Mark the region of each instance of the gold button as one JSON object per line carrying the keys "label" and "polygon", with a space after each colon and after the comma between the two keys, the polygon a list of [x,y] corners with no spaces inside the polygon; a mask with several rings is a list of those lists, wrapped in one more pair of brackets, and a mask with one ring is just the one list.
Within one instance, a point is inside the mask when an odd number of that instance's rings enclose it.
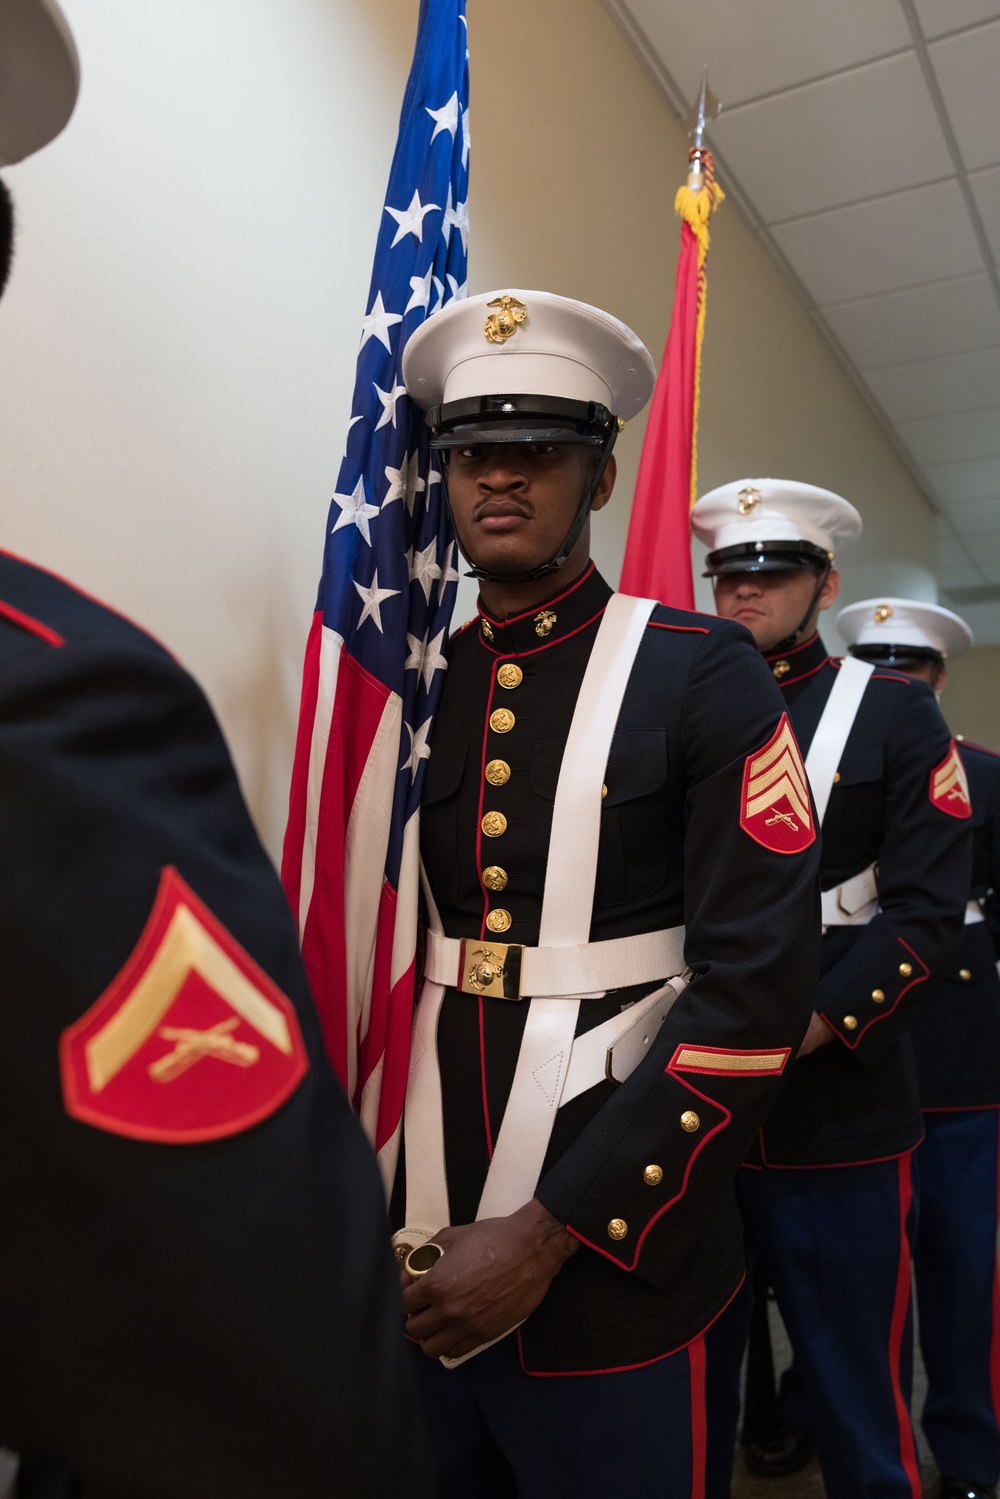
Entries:
{"label": "gold button", "polygon": [[510,778],[511,772],[509,764],[501,759],[491,759],[485,767],[485,779],[494,786],[503,786]]}
{"label": "gold button", "polygon": [[513,728],[515,721],[515,716],[509,709],[498,709],[491,713],[489,721],[490,727],[496,733],[507,733]]}
{"label": "gold button", "polygon": [[847,1030],[852,1031],[856,1029],[858,1025],[858,1022],[855,1016],[849,1014],[843,1017],[843,1025]]}
{"label": "gold button", "polygon": [[626,1221],[620,1218],[614,1218],[609,1222],[607,1230],[610,1237],[614,1240],[619,1241],[625,1238],[628,1231],[628,1227]]}
{"label": "gold button", "polygon": [[772,665],[772,671],[776,680],[781,680],[791,672],[791,664],[786,659],[781,659]]}
{"label": "gold button", "polygon": [[407,1256],[411,1251],[413,1246],[406,1243],[399,1243],[394,1246],[394,1252],[397,1259],[401,1261],[405,1260]]}
{"label": "gold button", "polygon": [[492,932],[499,933],[507,931],[513,922],[509,912],[500,907],[489,912],[486,921],[487,928]]}
{"label": "gold button", "polygon": [[836,771],[833,776],[833,781],[835,784],[839,782],[841,778],[841,775],[839,771]]}
{"label": "gold button", "polygon": [[523,673],[520,667],[513,663],[505,663],[498,669],[497,680],[500,686],[509,690],[519,686],[523,678]]}
{"label": "gold button", "polygon": [[911,964],[907,962],[904,962],[899,965],[898,971],[901,977],[907,978],[911,976],[913,972],[913,968]]}
{"label": "gold button", "polygon": [[698,1130],[701,1122],[698,1114],[693,1111],[689,1110],[681,1115],[680,1122],[683,1129],[687,1132],[692,1133]]}
{"label": "gold button", "polygon": [[871,997],[874,1003],[881,1004],[885,1001],[885,993],[879,988],[877,988],[872,991]]}
{"label": "gold button", "polygon": [[970,970],[966,968],[960,969],[959,975],[962,980],[967,981],[971,980],[972,974]]}
{"label": "gold button", "polygon": [[643,1173],[643,1179],[646,1184],[650,1186],[655,1186],[660,1184],[663,1178],[663,1171],[660,1166],[655,1164],[646,1166]]}
{"label": "gold button", "polygon": [[608,788],[606,784],[602,784],[602,789],[601,793],[602,797],[602,800],[605,799],[608,793]]}
{"label": "gold button", "polygon": [[500,837],[507,829],[507,818],[501,813],[493,811],[485,814],[481,823],[482,830],[486,836],[493,838]]}
{"label": "gold button", "polygon": [[492,642],[494,639],[494,633],[489,623],[485,619],[481,619],[481,630],[485,639]]}
{"label": "gold button", "polygon": [[500,892],[507,886],[508,880],[507,872],[499,866],[488,866],[482,873],[482,882],[486,889],[496,892]]}

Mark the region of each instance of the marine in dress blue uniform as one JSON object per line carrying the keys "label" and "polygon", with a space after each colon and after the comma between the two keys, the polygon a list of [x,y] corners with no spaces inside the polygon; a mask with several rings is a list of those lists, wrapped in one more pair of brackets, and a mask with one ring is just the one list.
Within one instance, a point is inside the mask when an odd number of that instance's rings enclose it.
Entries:
{"label": "marine in dress blue uniform", "polygon": [[[920,1340],[929,1385],[920,1421],[941,1473],[943,1499],[991,1499],[1000,1479],[1000,1325],[1000,1295],[997,1276],[998,1124],[1000,1105],[1000,980],[997,973],[1000,919],[1000,755],[958,738],[958,753],[971,796],[973,845],[972,881],[960,944],[933,985],[911,1028],[926,1137],[913,1158],[920,1215],[914,1257]],[[971,632],[960,617],[934,604],[890,597],[865,600],[842,611],[837,624],[853,656],[924,678],[939,694],[945,688],[947,664],[971,645]]]}
{"label": "marine in dress blue uniform", "polygon": [[[445,1494],[576,1495],[612,1485],[659,1496],[728,1495],[736,1409],[723,1379],[726,1312],[745,1274],[732,1180],[803,1034],[817,971],[819,925],[812,818],[800,760],[773,676],[740,627],[648,604],[608,750],[589,792],[600,824],[592,902],[583,865],[567,905],[584,905],[584,945],[552,1007],[584,991],[568,1054],[537,1068],[537,1087],[565,1088],[538,1171],[510,1219],[484,1218],[533,1027],[530,964],[560,960],[544,942],[559,810],[593,660],[611,612],[621,604],[588,560],[587,510],[610,496],[610,454],[620,415],[636,411],[653,385],[650,358],[631,332],[599,310],[540,293],[515,291],[452,304],[410,339],[404,369],[409,391],[428,408],[435,444],[450,451],[446,475],[460,542],[484,584],[477,617],[453,638],[422,805],[422,852],[440,938],[429,937],[430,950],[465,954],[452,969],[430,968],[441,994],[434,1035],[423,1035],[418,1004],[418,1044],[404,1118],[405,1168],[395,1207],[400,1255],[412,1249],[413,1179],[428,1150],[414,1119],[423,1105],[413,1079],[437,1042],[447,1222],[426,1225],[445,1252],[404,1294],[408,1333],[425,1345],[417,1356]],[[522,1222],[547,1222],[561,1249],[513,1335],[501,1323],[488,1329],[501,1340],[452,1368],[423,1355],[467,1351],[477,1339],[452,1335],[433,1297],[435,1283],[480,1234],[491,1246]],[[530,533],[546,466],[575,442],[590,452],[573,530],[557,550],[503,569],[487,559],[471,515],[503,518],[494,535]],[[647,1005],[678,966],[628,979],[651,934],[674,933],[685,924],[676,1002],[648,1025],[630,1071],[619,1067],[617,1046],[595,1048],[599,1064],[577,1091],[569,1086],[592,1041]],[[523,963],[524,993],[484,992],[484,953],[492,969]],[[617,942],[622,963],[598,981],[582,977]],[[519,595],[525,605],[498,610],[490,600]],[[489,1269],[504,1295],[505,1262]]]}
{"label": "marine in dress blue uniform", "polygon": [[[0,929],[3,963],[0,1023],[0,1437],[20,1453],[21,1499],[257,1499],[432,1492],[426,1450],[398,1331],[398,1299],[376,1163],[326,1062],[288,907],[245,808],[223,739],[205,697],[171,654],[137,627],[46,571],[0,553]],[[0,154],[9,162],[42,145],[68,119],[77,85],[76,55],[63,19],[50,0],[0,7]],[[10,260],[11,202],[0,186],[0,285]]]}
{"label": "marine in dress blue uniform", "polygon": [[[796,1424],[813,1424],[829,1499],[919,1494],[919,1476],[908,1408],[910,1372],[910,1238],[915,1221],[910,1158],[924,1131],[908,1024],[960,935],[970,868],[969,808],[954,777],[956,750],[928,686],[881,667],[864,682],[829,654],[816,630],[817,613],[835,598],[834,545],[860,531],[858,512],[840,497],[806,484],[763,479],[738,481],[701,498],[692,513],[695,532],[708,544],[707,573],[715,579],[717,608],[726,616],[747,621],[771,669],[806,757],[815,798],[827,804],[822,823],[823,966],[808,1039],[749,1154],[739,1186],[752,1259],[772,1285],[791,1340],[806,1408]],[[841,677],[859,682],[860,699],[840,722],[840,748],[826,708]],[[821,742],[819,728],[833,752],[820,776]]]}

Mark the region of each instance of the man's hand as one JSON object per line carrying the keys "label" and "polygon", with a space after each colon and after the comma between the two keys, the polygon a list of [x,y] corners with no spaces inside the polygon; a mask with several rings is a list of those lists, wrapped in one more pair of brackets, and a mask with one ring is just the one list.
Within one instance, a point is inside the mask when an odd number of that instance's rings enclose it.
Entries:
{"label": "man's hand", "polygon": [[800,1058],[816,1050],[834,1039],[834,1032],[820,1015],[814,1012],[812,1016],[805,1036],[796,1056]]}
{"label": "man's hand", "polygon": [[541,1302],[554,1276],[580,1244],[535,1198],[512,1215],[444,1229],[433,1236],[445,1252],[432,1269],[418,1279],[402,1273],[406,1334],[418,1342],[429,1357],[458,1357],[504,1334],[526,1318]]}

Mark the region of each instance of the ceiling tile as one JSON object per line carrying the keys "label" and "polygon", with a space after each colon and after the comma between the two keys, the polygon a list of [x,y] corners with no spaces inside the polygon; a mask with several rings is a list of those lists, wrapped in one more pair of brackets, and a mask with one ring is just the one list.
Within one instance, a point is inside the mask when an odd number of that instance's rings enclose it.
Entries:
{"label": "ceiling tile", "polygon": [[[994,603],[971,605],[960,605],[958,611],[972,629],[974,646],[983,646],[1000,642],[1000,606]],[[947,698],[944,705],[947,714]]]}
{"label": "ceiling tile", "polygon": [[983,575],[971,561],[964,547],[956,539],[939,540],[935,550],[934,570],[940,587],[967,587],[976,586],[984,581]]}
{"label": "ceiling tile", "polygon": [[853,362],[861,370],[1000,343],[1000,310],[986,272],[826,307],[822,315]]}
{"label": "ceiling tile", "polygon": [[681,92],[690,100],[697,94],[703,64],[708,63],[713,90],[726,105],[761,96],[910,46],[911,38],[897,0],[801,0],[720,0],[710,5],[665,4],[663,0],[617,0],[622,9],[629,10]]}
{"label": "ceiling tile", "polygon": [[994,409],[897,423],[895,429],[918,464],[942,464],[977,458],[1000,457],[1000,407]]}
{"label": "ceiling tile", "polygon": [[865,376],[866,382],[890,420],[897,422],[919,417],[975,410],[1000,404],[1000,346],[989,349],[962,353],[870,371]]}
{"label": "ceiling tile", "polygon": [[1000,514],[1000,457],[989,459],[971,460],[948,464],[925,465],[924,473],[935,494],[943,504],[948,505],[958,502],[994,497]]}
{"label": "ceiling tile", "polygon": [[972,169],[1000,162],[1000,91],[997,81],[1000,76],[1000,20],[932,44],[928,49],[966,168]]}
{"label": "ceiling tile", "polygon": [[868,65],[723,114],[712,130],[712,138],[766,222],[791,218],[949,176],[952,171],[951,159],[915,55],[909,53]]}
{"label": "ceiling tile", "polygon": [[952,180],[886,197],[876,204],[852,205],[778,226],[770,232],[817,303],[839,302],[982,269],[982,260],[956,181]]}
{"label": "ceiling tile", "polygon": [[1000,260],[1000,167],[969,174],[969,182],[983,223],[995,255]]}
{"label": "ceiling tile", "polygon": [[1000,538],[1000,484],[991,496],[947,504],[947,514],[963,536],[970,533],[987,534]]}
{"label": "ceiling tile", "polygon": [[1000,16],[1000,0],[915,0],[917,13],[924,36],[929,39]]}

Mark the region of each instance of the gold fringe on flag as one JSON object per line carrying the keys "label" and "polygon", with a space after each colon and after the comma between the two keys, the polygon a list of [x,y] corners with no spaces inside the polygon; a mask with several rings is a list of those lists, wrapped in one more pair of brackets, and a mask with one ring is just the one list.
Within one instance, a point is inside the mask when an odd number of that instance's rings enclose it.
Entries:
{"label": "gold fringe on flag", "polygon": [[714,178],[714,162],[711,152],[705,148],[695,146],[689,153],[689,178],[675,196],[675,211],[689,226],[696,237],[698,245],[698,312],[697,316],[691,470],[690,505],[694,505],[697,495],[697,443],[700,397],[701,354],[705,327],[707,282],[705,268],[710,242],[709,222],[711,216],[725,199],[725,194]]}

